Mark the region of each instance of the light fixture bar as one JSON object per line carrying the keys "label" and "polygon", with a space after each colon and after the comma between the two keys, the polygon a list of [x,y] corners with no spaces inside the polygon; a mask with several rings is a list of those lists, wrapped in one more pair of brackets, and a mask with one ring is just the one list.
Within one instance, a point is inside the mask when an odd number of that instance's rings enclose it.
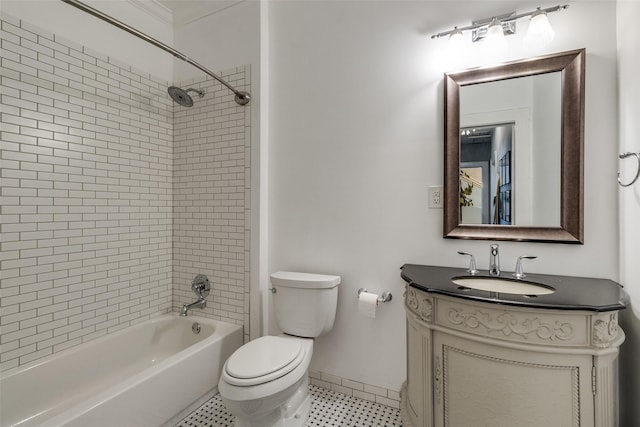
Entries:
{"label": "light fixture bar", "polygon": [[[570,6],[568,5],[561,5],[550,7],[543,9],[539,8],[533,11],[514,15],[513,13],[505,14],[499,16],[495,16],[502,24],[514,22],[523,18],[529,17],[539,12],[548,13],[560,11],[568,8]],[[466,31],[475,30],[483,27],[487,27],[494,17],[490,18],[475,21],[470,25],[463,27],[455,27],[454,29],[447,31],[438,33],[431,36],[432,39],[442,38],[450,35],[456,31]]]}
{"label": "light fixture bar", "polygon": [[501,15],[491,16],[493,17],[478,20],[472,21],[472,26],[477,27],[473,29],[479,28],[483,26],[488,26],[492,22],[495,17],[499,22],[504,23],[508,22],[516,16],[514,11],[509,13],[506,13]]}

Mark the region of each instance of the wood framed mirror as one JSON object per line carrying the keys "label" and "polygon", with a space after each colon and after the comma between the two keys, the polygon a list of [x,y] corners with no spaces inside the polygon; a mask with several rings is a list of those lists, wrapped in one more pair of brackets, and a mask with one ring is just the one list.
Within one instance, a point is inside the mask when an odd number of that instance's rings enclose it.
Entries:
{"label": "wood framed mirror", "polygon": [[444,206],[444,238],[550,242],[583,244],[583,169],[585,49],[571,51],[512,62],[496,66],[445,74],[444,108],[445,130]]}

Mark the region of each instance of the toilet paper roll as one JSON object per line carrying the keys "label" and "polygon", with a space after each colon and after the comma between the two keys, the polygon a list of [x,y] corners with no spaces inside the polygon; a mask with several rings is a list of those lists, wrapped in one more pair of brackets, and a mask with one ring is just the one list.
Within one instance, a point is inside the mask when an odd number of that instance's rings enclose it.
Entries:
{"label": "toilet paper roll", "polygon": [[373,293],[361,292],[359,296],[358,307],[359,313],[367,317],[372,318],[376,318],[376,311],[378,300],[378,295]]}

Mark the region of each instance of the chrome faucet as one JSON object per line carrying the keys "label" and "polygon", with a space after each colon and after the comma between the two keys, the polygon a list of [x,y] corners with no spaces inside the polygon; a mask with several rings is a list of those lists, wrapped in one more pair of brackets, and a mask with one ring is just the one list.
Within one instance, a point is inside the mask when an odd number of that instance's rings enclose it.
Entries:
{"label": "chrome faucet", "polygon": [[461,255],[469,256],[470,258],[469,269],[468,267],[467,271],[471,276],[476,275],[479,271],[476,266],[475,258],[474,258],[473,254],[472,254],[468,252],[458,251],[457,253]]}
{"label": "chrome faucet", "polygon": [[188,310],[195,308],[201,308],[199,309],[206,307],[206,303],[205,299],[201,297],[198,301],[188,304],[184,304],[180,313],[180,316],[187,316],[188,312]]}
{"label": "chrome faucet", "polygon": [[490,247],[490,264],[489,272],[490,276],[500,276],[500,272],[499,249],[499,244],[491,244]]}
{"label": "chrome faucet", "polygon": [[206,307],[206,303],[205,298],[209,295],[210,291],[210,284],[209,280],[206,275],[198,274],[192,282],[192,289],[194,293],[198,296],[198,300],[190,304],[184,304],[180,312],[180,316],[187,316],[189,310],[195,308],[202,308]]}
{"label": "chrome faucet", "polygon": [[537,256],[519,256],[517,260],[515,271],[512,275],[516,277],[516,279],[522,279],[527,276],[526,275],[523,270],[522,264],[522,260],[525,259],[532,260],[537,258]]}

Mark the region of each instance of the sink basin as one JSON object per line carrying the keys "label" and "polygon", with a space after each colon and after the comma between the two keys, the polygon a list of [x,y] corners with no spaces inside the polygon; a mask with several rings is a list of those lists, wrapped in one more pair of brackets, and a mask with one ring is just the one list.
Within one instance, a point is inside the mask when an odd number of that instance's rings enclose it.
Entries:
{"label": "sink basin", "polygon": [[453,283],[462,287],[491,292],[532,296],[552,294],[556,291],[553,288],[543,285],[527,281],[503,278],[491,277],[462,277],[452,279]]}

